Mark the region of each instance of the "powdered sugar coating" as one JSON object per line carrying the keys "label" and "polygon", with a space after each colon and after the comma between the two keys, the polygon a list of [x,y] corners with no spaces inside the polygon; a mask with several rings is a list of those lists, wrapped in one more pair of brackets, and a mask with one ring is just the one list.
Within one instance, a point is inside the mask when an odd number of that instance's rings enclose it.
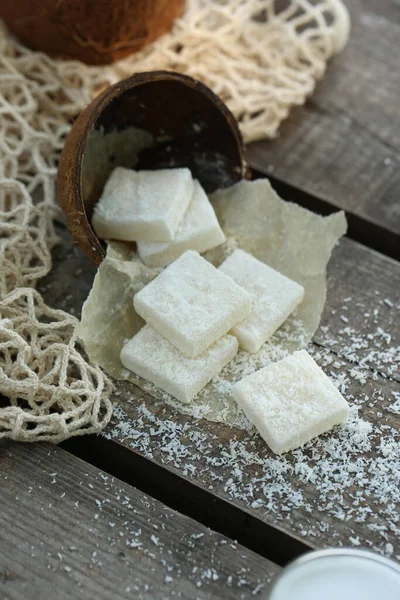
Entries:
{"label": "powdered sugar coating", "polygon": [[105,239],[112,239],[130,241],[142,240],[151,241],[169,241],[173,239],[188,207],[192,196],[193,188],[193,181],[188,168],[164,169],[153,171],[136,171],[117,166],[112,173],[105,186],[99,201],[95,206],[92,221],[93,226],[98,236]]}
{"label": "powdered sugar coating", "polygon": [[133,297],[136,312],[170,342],[188,357],[193,358],[202,353],[235,325],[250,314],[252,306],[252,296],[204,259],[196,252],[191,250],[186,252]]}
{"label": "powdered sugar coating", "polygon": [[261,347],[274,333],[290,315],[303,298],[305,289],[299,284],[280,273],[241,249],[237,249],[223,262],[219,268],[222,272],[229,276],[239,285],[245,289],[255,297],[251,315],[233,328],[231,333],[237,337],[241,347],[250,352],[257,352]]}
{"label": "powdered sugar coating", "polygon": [[169,243],[163,243],[139,241],[137,245],[138,251],[141,258],[146,265],[150,267],[162,267],[168,265],[180,256],[185,251],[191,249],[201,253],[213,248],[221,244],[225,241],[225,236],[220,227],[213,208],[199,182],[194,180],[193,195],[188,209],[178,230],[174,239]]}
{"label": "powdered sugar coating", "polygon": [[278,454],[297,448],[336,425],[346,422],[349,412],[349,406],[339,391],[305,350],[301,350],[278,362],[270,365],[243,379],[233,386],[232,392],[235,399],[244,411],[248,419],[253,423],[272,450]]}
{"label": "powdered sugar coating", "polygon": [[238,345],[236,338],[226,334],[196,358],[192,359],[186,357],[149,325],[145,325],[123,348],[121,352],[121,361],[125,367],[157,386],[182,402],[189,403],[200,390],[216,375],[220,372],[237,353]]}

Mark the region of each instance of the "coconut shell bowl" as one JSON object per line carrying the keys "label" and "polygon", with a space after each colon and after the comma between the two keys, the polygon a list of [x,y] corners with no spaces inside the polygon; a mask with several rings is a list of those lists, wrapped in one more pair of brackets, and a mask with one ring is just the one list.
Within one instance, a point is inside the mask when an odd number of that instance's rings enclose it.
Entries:
{"label": "coconut shell bowl", "polygon": [[80,60],[89,64],[103,64],[112,62],[137,51],[170,29],[175,19],[183,14],[186,0],[69,0],[65,1],[53,0],[0,0],[0,18],[4,20],[11,32],[30,48],[42,51],[52,56]]}
{"label": "coconut shell bowl", "polygon": [[177,73],[160,71],[136,74],[110,87],[95,99],[76,119],[67,138],[60,158],[57,183],[57,196],[64,213],[67,226],[75,242],[99,265],[105,256],[105,247],[91,227],[91,216],[95,205],[112,170],[117,166],[151,170],[163,168],[188,167],[208,192],[227,187],[247,176],[243,144],[236,120],[221,100],[207,87],[194,79]]}

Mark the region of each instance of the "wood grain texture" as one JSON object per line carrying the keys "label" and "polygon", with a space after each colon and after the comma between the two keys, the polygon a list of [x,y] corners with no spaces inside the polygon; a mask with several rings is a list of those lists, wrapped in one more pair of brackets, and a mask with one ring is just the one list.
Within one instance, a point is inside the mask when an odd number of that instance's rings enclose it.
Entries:
{"label": "wood grain texture", "polygon": [[282,125],[278,139],[271,141],[266,140],[249,145],[248,158],[251,167],[268,174],[325,201],[334,207],[341,208],[366,220],[381,225],[400,236],[400,69],[400,22],[398,1],[352,0],[346,3],[352,15],[352,28],[350,40],[344,52],[329,63],[325,76],[305,106],[295,109]]}
{"label": "wood grain texture", "polygon": [[[353,408],[353,418],[350,428],[344,432],[337,429],[309,445],[305,450],[279,457],[273,456],[259,437],[205,421],[195,421],[154,400],[130,384],[120,384],[115,399],[115,418],[108,432],[109,440],[116,442],[102,451],[109,470],[120,457],[120,448],[135,455],[149,459],[175,475],[209,493],[209,510],[214,511],[213,498],[223,499],[265,525],[310,547],[337,545],[361,545],[399,558],[397,521],[399,494],[396,478],[398,427],[398,382],[388,377],[393,366],[398,367],[400,358],[393,345],[399,338],[397,287],[400,277],[400,264],[345,238],[334,250],[329,267],[329,289],[322,325],[309,349],[326,372],[336,379]],[[88,259],[71,246],[70,239],[66,235],[54,268],[45,283],[45,295],[55,306],[78,312],[89,290],[94,270]],[[377,332],[378,328],[391,338],[389,343]],[[365,338],[366,346],[359,343],[357,335]],[[129,457],[125,453],[126,469],[129,469]],[[93,446],[93,452],[100,453],[101,447]],[[364,317],[368,310],[372,310],[372,317]],[[380,353],[389,349],[389,357]],[[355,330],[346,333],[346,327]]]}
{"label": "wood grain texture", "polygon": [[345,237],[335,248],[328,266],[328,275],[327,298],[320,325],[314,337],[316,343],[332,350],[340,356],[345,357],[370,369],[374,369],[385,375],[393,377],[400,382],[400,321],[399,317],[400,263],[351,240]]}
{"label": "wood grain texture", "polygon": [[[352,417],[349,427],[344,430],[337,428],[310,443],[303,449],[280,457],[273,454],[257,434],[242,432],[223,425],[192,419],[151,398],[128,384],[118,385],[114,418],[107,432],[107,437],[209,492],[212,507],[212,495],[229,502],[260,521],[260,529],[264,523],[312,548],[331,546],[362,546],[400,559],[398,540],[398,523],[399,493],[397,480],[399,431],[397,413],[392,413],[399,384],[368,373],[358,379],[353,365],[331,353],[310,348],[317,361],[331,377],[341,383],[341,388],[352,408],[362,420]],[[106,451],[118,457],[119,451],[111,447]]]}
{"label": "wood grain texture", "polygon": [[86,598],[119,599],[217,598],[232,599],[259,597],[268,587],[269,580],[279,571],[279,567],[220,535],[177,513],[135,489],[94,468],[59,448],[45,445],[21,445],[1,442],[0,447],[0,597],[4,600],[42,600]]}

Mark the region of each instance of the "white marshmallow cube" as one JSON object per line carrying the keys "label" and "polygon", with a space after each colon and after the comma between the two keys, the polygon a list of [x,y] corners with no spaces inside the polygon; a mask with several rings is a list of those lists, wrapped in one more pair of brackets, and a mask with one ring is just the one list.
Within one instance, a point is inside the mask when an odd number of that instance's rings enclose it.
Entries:
{"label": "white marshmallow cube", "polygon": [[349,411],[349,406],[336,387],[305,350],[301,350],[246,377],[234,385],[232,390],[233,396],[248,418],[256,427],[267,444],[275,453],[280,454],[298,448],[315,437],[331,429],[334,425],[346,422]]}
{"label": "white marshmallow cube", "polygon": [[121,352],[121,363],[128,369],[149,381],[182,402],[189,403],[204,386],[227,365],[237,352],[238,348],[238,341],[233,336],[225,335],[196,358],[192,359],[186,357],[149,325],[145,325],[123,348]]}
{"label": "white marshmallow cube", "polygon": [[188,250],[139,292],[134,296],[134,306],[137,313],[171,343],[187,356],[193,358],[199,355],[226,333],[237,323],[249,315],[252,307],[252,296],[240,287],[230,278],[221,272],[194,251]]}
{"label": "white marshmallow cube", "polygon": [[261,347],[274,333],[290,315],[303,298],[305,289],[299,284],[280,273],[241,249],[237,249],[219,267],[220,271],[229,276],[239,285],[255,297],[252,313],[242,322],[233,327],[231,333],[237,337],[240,346],[249,352],[257,352]]}
{"label": "white marshmallow cube", "polygon": [[147,266],[152,267],[162,267],[171,263],[184,252],[189,249],[195,250],[202,253],[221,244],[225,241],[225,236],[220,227],[213,208],[199,182],[196,180],[194,183],[193,195],[188,209],[174,239],[168,243],[147,242],[139,241],[137,246],[140,257]]}
{"label": "white marshmallow cube", "polygon": [[193,188],[193,179],[188,168],[166,169],[151,171],[136,171],[117,166],[112,173],[105,186],[101,197],[95,207],[92,222],[97,235],[101,238],[129,241],[141,240],[162,242],[169,241],[173,239],[188,207],[192,196]]}

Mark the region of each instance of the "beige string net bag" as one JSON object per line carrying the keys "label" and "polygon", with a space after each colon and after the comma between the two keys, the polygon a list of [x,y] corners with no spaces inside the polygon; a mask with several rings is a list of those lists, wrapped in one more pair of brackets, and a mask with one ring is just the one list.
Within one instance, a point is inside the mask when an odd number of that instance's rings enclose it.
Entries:
{"label": "beige string net bag", "polygon": [[111,66],[89,67],[74,61],[57,61],[21,46],[0,23],[0,437],[23,441],[45,440],[59,443],[70,436],[100,431],[111,418],[111,383],[98,366],[88,364],[75,336],[76,318],[63,311],[49,308],[35,289],[36,282],[51,270],[51,249],[57,241],[52,221],[58,212],[55,202],[55,182],[57,159],[72,120],[95,95],[107,86],[135,72],[159,69],[176,70],[202,80],[221,96],[238,119],[246,142],[273,136],[292,106],[302,104],[324,72],[329,58],[344,47],[349,33],[349,19],[347,11],[340,0],[287,0],[281,3],[270,0],[188,0],[186,12],[170,32],[140,52]]}

